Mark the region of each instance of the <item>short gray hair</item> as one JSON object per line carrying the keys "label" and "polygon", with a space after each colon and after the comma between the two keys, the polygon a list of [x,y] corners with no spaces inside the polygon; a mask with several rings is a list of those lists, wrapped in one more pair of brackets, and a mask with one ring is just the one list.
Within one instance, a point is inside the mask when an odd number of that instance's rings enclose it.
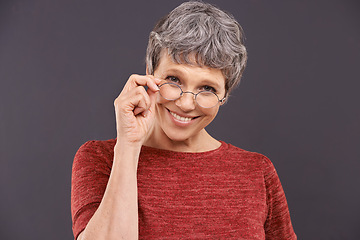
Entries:
{"label": "short gray hair", "polygon": [[178,63],[193,64],[190,57],[194,54],[197,65],[220,69],[226,79],[225,84],[226,96],[239,83],[247,61],[247,52],[244,43],[244,36],[242,28],[232,15],[221,10],[210,4],[198,1],[190,1],[182,4],[173,10],[156,24],[153,30],[150,34],[146,55],[147,72],[152,75],[158,66],[160,59],[162,50],[167,49],[174,62]]}

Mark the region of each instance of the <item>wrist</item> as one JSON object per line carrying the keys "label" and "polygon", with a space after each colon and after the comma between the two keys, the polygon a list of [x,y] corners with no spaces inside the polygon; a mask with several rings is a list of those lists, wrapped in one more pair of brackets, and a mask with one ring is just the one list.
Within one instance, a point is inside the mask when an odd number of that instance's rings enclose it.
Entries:
{"label": "wrist", "polygon": [[119,138],[117,138],[116,141],[116,143],[114,147],[114,151],[124,151],[122,150],[129,152],[136,152],[141,150],[142,144],[140,141],[129,141],[125,139]]}
{"label": "wrist", "polygon": [[142,144],[134,143],[124,142],[118,139],[117,138],[117,142],[114,147],[114,152],[113,167],[116,166],[120,166],[117,168],[119,168],[125,171],[129,171],[134,170],[136,173],[137,169],[138,161],[141,149]]}

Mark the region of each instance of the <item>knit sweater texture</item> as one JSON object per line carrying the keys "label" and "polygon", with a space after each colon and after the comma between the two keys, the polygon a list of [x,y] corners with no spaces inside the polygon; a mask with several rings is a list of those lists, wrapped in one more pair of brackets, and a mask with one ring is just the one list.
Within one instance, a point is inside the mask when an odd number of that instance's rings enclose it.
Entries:
{"label": "knit sweater texture", "polygon": [[[286,198],[278,176],[274,167],[268,158],[260,154],[243,150],[225,142],[221,142],[221,146],[217,149],[210,151],[197,153],[177,152],[143,146],[139,157],[138,172],[139,239],[288,239],[296,239],[291,222]],[[73,231],[75,239],[86,226],[101,202],[111,171],[116,139],[106,141],[90,141],[81,146],[75,155],[72,172],[71,208],[73,224]]]}

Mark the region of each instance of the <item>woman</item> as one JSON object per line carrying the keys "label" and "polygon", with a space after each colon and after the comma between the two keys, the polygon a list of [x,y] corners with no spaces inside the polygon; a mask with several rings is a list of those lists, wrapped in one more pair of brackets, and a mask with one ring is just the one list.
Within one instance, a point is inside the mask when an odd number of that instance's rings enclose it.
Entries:
{"label": "woman", "polygon": [[215,117],[221,105],[225,103],[231,91],[238,83],[245,66],[247,55],[243,44],[241,27],[232,16],[211,5],[200,2],[187,2],[182,4],[160,20],[150,34],[146,60],[146,76],[132,75],[114,103],[116,115],[117,139],[105,141],[91,141],[84,144],[78,151],[74,160],[72,182],[72,206],[73,228],[75,239],[127,239],[190,238],[203,239],[207,238],[226,239],[296,239],[292,226],[284,193],[274,167],[268,159],[261,154],[249,152],[213,138],[204,129]]}

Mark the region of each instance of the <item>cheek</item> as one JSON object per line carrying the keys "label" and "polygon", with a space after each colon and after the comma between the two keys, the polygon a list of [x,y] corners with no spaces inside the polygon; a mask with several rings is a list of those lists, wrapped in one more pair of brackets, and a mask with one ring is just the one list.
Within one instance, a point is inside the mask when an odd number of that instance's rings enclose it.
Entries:
{"label": "cheek", "polygon": [[170,101],[165,99],[159,94],[157,96],[156,103],[159,104],[164,104]]}
{"label": "cheek", "polygon": [[156,102],[155,107],[156,115],[158,115],[159,119],[164,119],[165,115],[167,114],[167,110],[166,110],[168,105],[170,101],[169,101],[165,99],[160,96],[158,96]]}
{"label": "cheek", "polygon": [[202,112],[207,116],[211,118],[215,118],[217,114],[219,109],[218,107],[213,107],[215,108],[207,109],[203,109]]}

